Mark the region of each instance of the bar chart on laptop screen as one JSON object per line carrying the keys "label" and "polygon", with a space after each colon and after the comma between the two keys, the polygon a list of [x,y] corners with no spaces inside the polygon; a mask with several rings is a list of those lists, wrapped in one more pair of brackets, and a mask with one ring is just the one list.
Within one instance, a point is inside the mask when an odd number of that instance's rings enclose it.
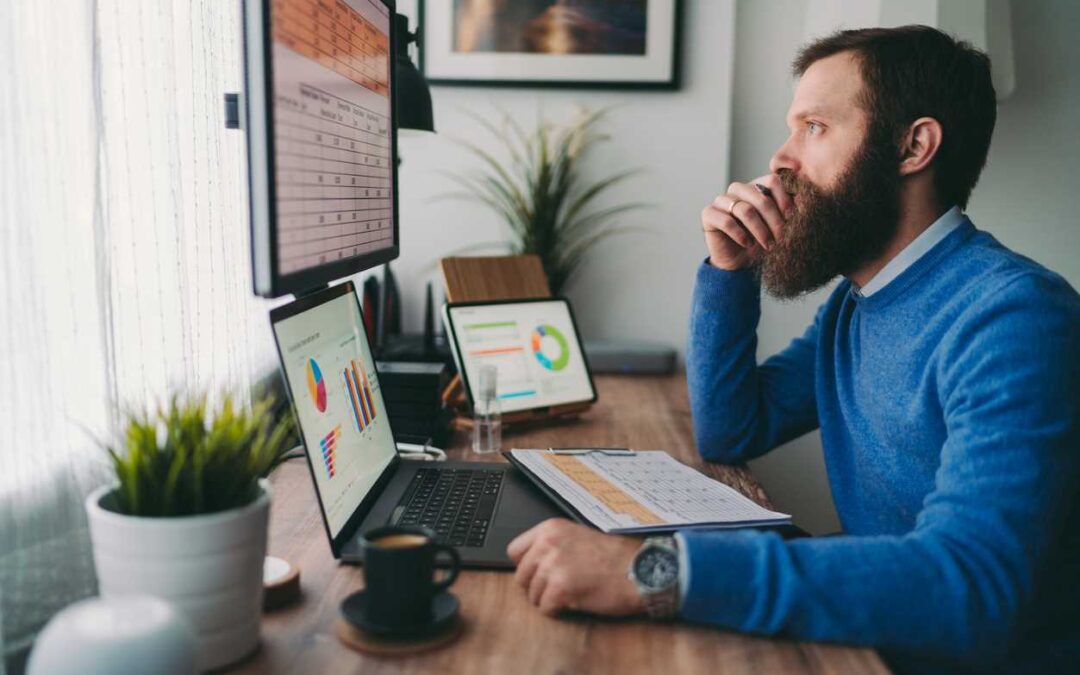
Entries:
{"label": "bar chart on laptop screen", "polygon": [[382,5],[365,0],[273,0],[275,186],[278,232],[277,248],[279,272],[287,274],[393,246],[392,139],[389,81],[389,17]]}

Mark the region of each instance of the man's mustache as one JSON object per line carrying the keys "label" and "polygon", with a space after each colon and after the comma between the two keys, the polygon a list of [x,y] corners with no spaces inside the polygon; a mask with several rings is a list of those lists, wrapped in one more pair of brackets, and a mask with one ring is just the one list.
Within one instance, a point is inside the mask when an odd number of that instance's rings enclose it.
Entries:
{"label": "man's mustache", "polygon": [[779,169],[777,173],[782,189],[788,194],[793,196],[806,194],[814,191],[813,185],[806,181],[800,179],[789,169]]}

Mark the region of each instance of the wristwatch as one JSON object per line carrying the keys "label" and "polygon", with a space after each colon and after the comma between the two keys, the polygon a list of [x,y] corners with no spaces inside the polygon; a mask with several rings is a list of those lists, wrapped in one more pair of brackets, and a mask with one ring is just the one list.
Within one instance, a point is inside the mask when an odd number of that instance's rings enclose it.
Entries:
{"label": "wristwatch", "polygon": [[652,537],[646,539],[632,561],[628,573],[629,580],[633,581],[643,601],[649,617],[656,619],[671,619],[678,613],[680,599],[679,578],[679,553],[676,540],[672,537]]}

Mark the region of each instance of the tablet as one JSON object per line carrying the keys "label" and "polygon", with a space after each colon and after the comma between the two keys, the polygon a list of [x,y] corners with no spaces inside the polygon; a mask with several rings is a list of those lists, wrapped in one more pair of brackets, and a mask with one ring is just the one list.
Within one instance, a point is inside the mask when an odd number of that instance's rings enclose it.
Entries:
{"label": "tablet", "polygon": [[497,367],[496,393],[503,413],[545,408],[574,403],[593,403],[597,397],[570,306],[564,298],[530,300],[492,301],[446,304],[443,310],[449,341],[470,402],[475,401],[472,386],[476,383],[480,366],[491,363]]}

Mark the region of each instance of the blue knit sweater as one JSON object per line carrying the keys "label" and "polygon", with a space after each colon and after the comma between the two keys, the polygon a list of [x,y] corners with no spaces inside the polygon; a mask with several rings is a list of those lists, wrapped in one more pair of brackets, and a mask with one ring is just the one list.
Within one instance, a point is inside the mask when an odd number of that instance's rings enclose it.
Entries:
{"label": "blue knit sweater", "polygon": [[860,297],[844,280],[819,310],[812,326],[786,349],[758,365],[755,356],[760,291],[750,271],[726,272],[705,264],[698,270],[686,362],[697,445],[705,460],[729,463],[747,460],[820,426],[831,487],[844,532],[839,536],[788,541],[759,531],[682,533],[690,575],[681,612],[686,619],[744,631],[877,647],[898,672],[1080,673],[1080,297],[1062,278],[1009,250],[967,221],[872,297]]}

